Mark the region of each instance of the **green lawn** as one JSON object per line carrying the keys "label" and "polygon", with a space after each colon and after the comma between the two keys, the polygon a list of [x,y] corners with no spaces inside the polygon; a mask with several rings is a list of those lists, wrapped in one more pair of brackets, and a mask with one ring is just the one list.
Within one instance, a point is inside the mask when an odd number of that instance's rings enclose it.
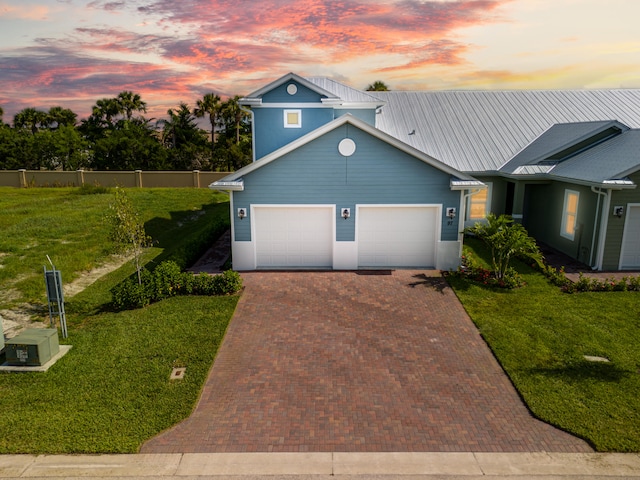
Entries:
{"label": "green lawn", "polygon": [[[142,442],[187,417],[193,409],[239,297],[174,297],[143,309],[118,312],[109,311],[110,288],[135,271],[129,262],[66,301],[69,338],[60,342],[73,345],[71,351],[46,373],[0,373],[0,453],[82,453],[137,452]],[[101,219],[112,195],[78,195],[77,189],[0,189],[0,223],[7,232],[0,241],[0,291],[12,290],[11,298],[2,300],[0,310],[25,301],[37,303],[45,301],[42,267],[47,252],[62,272],[63,281],[73,278],[82,270],[103,262],[111,248]],[[228,221],[228,198],[206,190],[186,189],[131,189],[129,194],[139,208],[155,244],[144,255],[150,266],[166,257],[185,252],[195,239],[211,231],[209,224]],[[169,381],[173,366],[187,367],[184,380]]]}
{"label": "green lawn", "polygon": [[[449,277],[449,281],[468,312],[534,415],[586,440],[599,451],[640,452],[640,294],[636,292],[562,293],[559,288],[551,285],[541,274],[522,264],[516,263],[516,268],[524,277],[528,286],[510,291],[490,289],[457,277]],[[477,256],[488,258],[479,241],[466,240],[466,249]],[[585,360],[584,355],[607,357],[611,363],[596,363]]]}

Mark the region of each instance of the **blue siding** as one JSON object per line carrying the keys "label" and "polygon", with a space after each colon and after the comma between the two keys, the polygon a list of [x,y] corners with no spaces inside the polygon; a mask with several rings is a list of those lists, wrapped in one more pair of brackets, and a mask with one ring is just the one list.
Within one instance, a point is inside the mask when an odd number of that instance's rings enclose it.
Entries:
{"label": "blue siding", "polygon": [[342,108],[338,108],[334,110],[334,119],[346,114],[350,114],[355,117],[375,127],[376,114],[374,108],[368,109],[356,109]]}
{"label": "blue siding", "polygon": [[258,159],[288,144],[294,140],[308,133],[333,120],[333,112],[331,108],[309,108],[301,109],[301,128],[284,128],[284,109],[280,108],[255,108],[254,111],[255,158]]}
{"label": "blue siding", "polygon": [[[252,204],[336,204],[336,241],[353,241],[355,237],[355,204],[438,204],[459,208],[460,193],[449,189],[449,175],[403,152],[351,125],[347,124],[244,176],[245,191],[234,193],[234,206],[248,208]],[[241,221],[235,217],[236,240],[244,241],[250,240],[251,217]],[[337,145],[345,137],[353,138],[358,148],[353,156],[346,158],[338,154]],[[443,210],[441,240],[458,240],[457,224],[448,225]],[[351,219],[345,220],[340,217],[340,208],[351,207]]]}
{"label": "blue siding", "polygon": [[[327,97],[318,93],[303,86],[299,83],[295,81],[289,81],[281,85],[266,93],[262,97],[262,104],[273,103],[308,103],[313,102],[317,103],[321,102],[322,99]],[[296,94],[290,95],[287,91],[287,86],[291,84],[295,84],[297,88]]]}

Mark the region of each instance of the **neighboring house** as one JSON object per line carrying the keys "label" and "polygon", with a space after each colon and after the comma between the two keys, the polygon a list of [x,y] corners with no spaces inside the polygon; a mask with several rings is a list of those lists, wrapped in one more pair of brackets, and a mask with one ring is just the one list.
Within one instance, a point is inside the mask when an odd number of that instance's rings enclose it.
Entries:
{"label": "neighboring house", "polygon": [[252,108],[255,162],[213,184],[212,188],[231,192],[233,266],[239,270],[262,268],[322,268],[345,269],[411,267],[451,269],[460,263],[462,229],[492,212],[512,214],[538,239],[599,270],[640,269],[640,155],[640,90],[467,92],[362,92],[326,78],[303,78],[290,73],[241,100],[241,104]]}

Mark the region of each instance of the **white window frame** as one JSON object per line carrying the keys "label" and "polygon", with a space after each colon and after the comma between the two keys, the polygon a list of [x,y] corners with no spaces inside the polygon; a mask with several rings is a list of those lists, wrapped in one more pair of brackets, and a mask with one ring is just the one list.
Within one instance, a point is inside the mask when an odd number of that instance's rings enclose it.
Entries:
{"label": "white window frame", "polygon": [[[482,222],[486,221],[486,217],[491,210],[492,192],[492,182],[483,182],[488,187],[473,194],[468,197],[466,203],[465,222],[465,226],[472,226],[478,222]],[[474,202],[473,199],[477,194],[482,192],[486,190],[486,199],[484,209],[484,215],[480,218],[471,218],[472,205],[479,202]]]}
{"label": "white window frame", "polygon": [[[566,238],[573,241],[575,238],[575,234],[577,226],[580,192],[575,190],[565,189],[560,233],[561,237]],[[575,207],[575,211],[571,212],[568,209],[571,196],[576,196]],[[567,228],[569,225],[569,219],[573,218],[573,232],[567,232]]]}
{"label": "white window frame", "polygon": [[[302,110],[298,109],[285,109],[283,118],[284,120],[284,128],[302,128]],[[290,114],[297,114],[298,123],[289,123],[289,118],[288,118]]]}

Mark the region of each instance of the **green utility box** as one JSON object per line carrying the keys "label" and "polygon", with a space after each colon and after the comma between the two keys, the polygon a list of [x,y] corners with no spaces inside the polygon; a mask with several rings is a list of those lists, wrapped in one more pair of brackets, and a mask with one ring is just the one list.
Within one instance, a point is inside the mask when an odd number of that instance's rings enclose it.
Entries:
{"label": "green utility box", "polygon": [[16,366],[40,366],[45,364],[60,351],[59,346],[57,329],[29,329],[6,341],[6,361],[9,365]]}

